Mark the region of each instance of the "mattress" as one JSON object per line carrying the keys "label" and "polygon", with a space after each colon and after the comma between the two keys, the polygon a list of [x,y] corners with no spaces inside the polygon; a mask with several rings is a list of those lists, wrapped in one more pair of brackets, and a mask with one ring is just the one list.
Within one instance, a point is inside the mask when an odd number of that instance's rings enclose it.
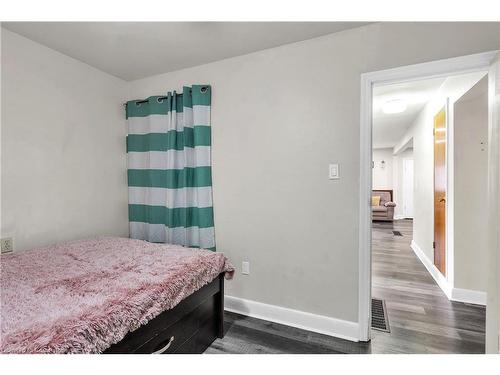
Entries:
{"label": "mattress", "polygon": [[120,340],[128,333],[143,325],[164,311],[172,308],[185,298],[212,281],[221,273],[226,273],[226,277],[231,279],[234,269],[223,254],[207,250],[185,248],[177,245],[157,244],[125,238],[108,237],[76,241],[1,256],[1,338],[0,351],[4,353],[99,353]]}

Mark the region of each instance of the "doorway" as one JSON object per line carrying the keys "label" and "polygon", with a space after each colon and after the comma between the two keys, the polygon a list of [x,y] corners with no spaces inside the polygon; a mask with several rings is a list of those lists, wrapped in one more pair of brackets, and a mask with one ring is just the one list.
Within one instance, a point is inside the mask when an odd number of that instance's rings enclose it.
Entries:
{"label": "doorway", "polygon": [[[371,215],[372,191],[372,177],[368,166],[372,166],[371,144],[372,136],[372,90],[374,84],[386,84],[405,82],[410,82],[426,78],[443,77],[452,74],[477,71],[487,71],[490,63],[496,54],[496,52],[482,54],[417,65],[419,66],[404,67],[381,72],[367,73],[362,76],[362,97],[361,104],[362,108],[361,121],[361,159],[362,165],[360,179],[361,183],[360,196],[361,201],[360,208],[360,280],[359,309],[360,341],[368,341],[371,337],[370,323],[371,319],[371,282],[372,270],[371,266],[372,230]],[[445,132],[445,136],[448,140],[452,135]],[[449,153],[449,150],[445,149],[445,154]],[[403,213],[406,214],[406,206]],[[447,233],[444,237],[446,242]],[[440,196],[439,200],[444,199]],[[367,200],[371,203],[366,204]],[[446,194],[444,200],[446,203]]]}

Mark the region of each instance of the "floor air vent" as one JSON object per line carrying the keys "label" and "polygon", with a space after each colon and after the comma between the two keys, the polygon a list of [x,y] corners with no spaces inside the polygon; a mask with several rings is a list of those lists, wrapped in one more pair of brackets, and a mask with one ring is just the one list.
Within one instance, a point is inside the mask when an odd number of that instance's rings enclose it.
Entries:
{"label": "floor air vent", "polygon": [[393,234],[396,236],[403,236],[401,232],[399,231],[393,231]]}
{"label": "floor air vent", "polygon": [[372,298],[372,329],[374,329],[385,332],[390,332],[389,324],[386,311],[385,301],[380,299]]}

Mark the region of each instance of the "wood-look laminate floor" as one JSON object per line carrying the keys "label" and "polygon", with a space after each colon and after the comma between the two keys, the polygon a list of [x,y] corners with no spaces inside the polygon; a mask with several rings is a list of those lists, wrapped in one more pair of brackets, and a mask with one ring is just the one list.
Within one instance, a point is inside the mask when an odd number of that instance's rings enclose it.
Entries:
{"label": "wood-look laminate floor", "polygon": [[[411,220],[401,220],[393,222],[377,222],[373,224],[373,297],[384,299],[387,307],[391,332],[389,333],[372,330],[372,341],[368,343],[356,343],[266,321],[226,312],[225,317],[225,338],[216,340],[205,353],[326,353],[452,353],[484,353],[485,327],[485,307],[449,301],[411,249],[412,225]],[[404,236],[394,236],[392,230],[399,230]]]}
{"label": "wood-look laminate floor", "polygon": [[326,354],[360,353],[367,353],[369,346],[368,342],[361,344],[334,338],[324,335],[279,324],[232,313],[225,312],[225,335],[223,339],[218,339],[204,352],[215,354]]}
{"label": "wood-look laminate floor", "polygon": [[[371,352],[376,353],[485,353],[485,307],[449,301],[410,247],[412,236],[412,220],[398,220],[393,222],[374,222],[372,228],[372,297],[386,300],[391,333],[372,330]],[[400,231],[403,236],[394,236],[393,230]]]}

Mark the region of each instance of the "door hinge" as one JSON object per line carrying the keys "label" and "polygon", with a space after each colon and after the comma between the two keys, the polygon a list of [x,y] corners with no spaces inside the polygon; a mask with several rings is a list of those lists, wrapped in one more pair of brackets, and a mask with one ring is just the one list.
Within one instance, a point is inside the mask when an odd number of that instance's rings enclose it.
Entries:
{"label": "door hinge", "polygon": [[432,246],[434,250],[436,246],[436,245],[435,241],[434,240]]}

